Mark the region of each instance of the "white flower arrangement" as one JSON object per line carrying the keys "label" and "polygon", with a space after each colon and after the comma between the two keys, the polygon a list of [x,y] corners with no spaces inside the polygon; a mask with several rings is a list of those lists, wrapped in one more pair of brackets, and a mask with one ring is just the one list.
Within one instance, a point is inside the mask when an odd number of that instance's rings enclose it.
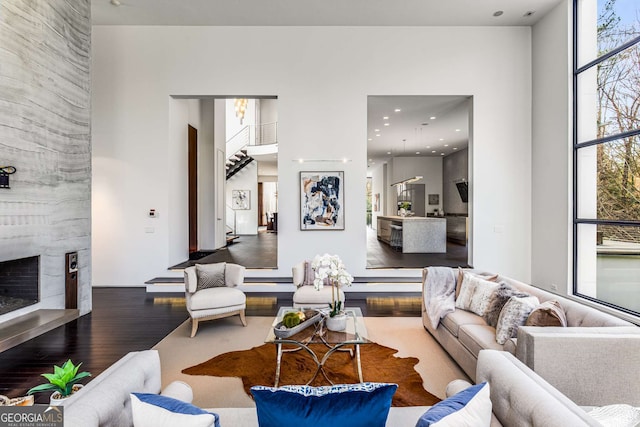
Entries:
{"label": "white flower arrangement", "polygon": [[336,294],[340,293],[336,290],[343,286],[350,286],[353,281],[353,277],[347,272],[343,263],[337,255],[324,254],[324,255],[317,255],[313,260],[311,266],[315,273],[314,286],[317,290],[322,289],[327,281],[332,287],[332,301],[330,304],[330,316],[333,317],[341,313],[342,301],[336,301]]}
{"label": "white flower arrangement", "polygon": [[346,271],[344,264],[340,258],[336,255],[323,254],[325,255],[316,255],[313,260],[311,266],[315,273],[314,286],[318,290],[323,288],[326,278],[333,285],[338,287],[351,285],[353,281],[353,277]]}

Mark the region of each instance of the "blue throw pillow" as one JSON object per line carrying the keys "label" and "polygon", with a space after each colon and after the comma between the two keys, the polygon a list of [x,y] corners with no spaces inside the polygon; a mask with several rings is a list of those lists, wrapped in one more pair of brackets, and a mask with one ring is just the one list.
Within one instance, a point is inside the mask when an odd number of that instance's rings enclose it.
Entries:
{"label": "blue throw pillow", "polygon": [[218,414],[208,412],[189,403],[165,396],[145,393],[131,393],[131,400],[133,420],[134,427],[220,427]]}
{"label": "blue throw pillow", "polygon": [[255,386],[250,389],[256,403],[259,427],[281,427],[287,425],[324,426],[339,427],[384,427],[386,422],[393,395],[397,388],[397,384],[375,383],[354,384],[317,387],[307,386],[285,386],[278,388]]}
{"label": "blue throw pillow", "polygon": [[436,404],[420,417],[415,427],[478,427],[489,426],[491,422],[491,415],[492,407],[489,390],[489,384],[485,382],[469,387],[453,396]]}

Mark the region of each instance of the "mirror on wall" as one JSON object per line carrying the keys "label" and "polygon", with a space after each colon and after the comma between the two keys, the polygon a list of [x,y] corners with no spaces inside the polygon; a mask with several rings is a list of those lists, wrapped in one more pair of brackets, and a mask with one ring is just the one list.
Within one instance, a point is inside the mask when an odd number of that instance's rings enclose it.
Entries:
{"label": "mirror on wall", "polygon": [[459,190],[469,184],[469,151],[472,96],[405,96],[386,96],[368,96],[367,105],[367,242],[367,268],[420,268],[432,265],[468,266],[468,241],[469,199]]}

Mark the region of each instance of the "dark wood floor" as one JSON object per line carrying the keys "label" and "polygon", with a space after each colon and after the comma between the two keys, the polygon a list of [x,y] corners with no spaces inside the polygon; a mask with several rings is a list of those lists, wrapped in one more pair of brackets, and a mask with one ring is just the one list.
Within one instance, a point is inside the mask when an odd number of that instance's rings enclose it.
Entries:
{"label": "dark wood floor", "polygon": [[[144,288],[93,288],[93,312],[92,313],[10,349],[0,353],[0,394],[15,397],[24,395],[28,389],[43,382],[40,373],[51,372],[54,364],[59,366],[70,358],[74,363],[83,362],[81,369],[91,372],[95,377],[128,352],[150,348],[188,318],[183,294],[147,294]],[[420,295],[415,293],[392,294],[388,293],[365,294],[361,293],[348,293],[348,306],[360,307],[365,316],[421,316]],[[247,298],[247,316],[274,316],[280,306],[292,305],[292,293],[248,293]],[[48,393],[41,393],[36,396],[36,403],[48,403]]]}
{"label": "dark wood floor", "polygon": [[242,235],[227,247],[218,250],[211,254],[197,260],[189,260],[171,267],[173,269],[182,269],[200,263],[205,264],[221,262],[226,262],[239,264],[249,268],[277,268],[277,233],[261,232],[256,235]]}
{"label": "dark wood floor", "polygon": [[[367,227],[367,268],[371,269],[386,268],[420,268],[430,266],[468,267],[468,253],[467,246],[449,242],[447,244],[447,252],[443,254],[431,253],[404,254],[391,248],[391,246],[377,240],[376,231]],[[261,233],[255,235],[241,236],[236,242],[198,260],[190,260],[176,265],[170,268],[185,268],[200,263],[230,262],[239,264],[251,269],[268,268],[277,268],[277,233]]]}
{"label": "dark wood floor", "polygon": [[430,266],[469,267],[467,246],[449,242],[447,242],[447,253],[404,253],[395,250],[389,245],[377,240],[376,230],[367,227],[367,269],[386,268],[421,268]]}

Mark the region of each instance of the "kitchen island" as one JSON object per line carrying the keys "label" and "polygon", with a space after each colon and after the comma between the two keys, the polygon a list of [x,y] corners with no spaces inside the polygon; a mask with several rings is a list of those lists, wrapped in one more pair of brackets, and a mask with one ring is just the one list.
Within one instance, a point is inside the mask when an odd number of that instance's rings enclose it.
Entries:
{"label": "kitchen island", "polygon": [[401,247],[403,253],[446,253],[446,218],[428,217],[377,216],[377,234],[378,240],[391,244],[391,234],[392,226],[402,226],[402,243]]}

